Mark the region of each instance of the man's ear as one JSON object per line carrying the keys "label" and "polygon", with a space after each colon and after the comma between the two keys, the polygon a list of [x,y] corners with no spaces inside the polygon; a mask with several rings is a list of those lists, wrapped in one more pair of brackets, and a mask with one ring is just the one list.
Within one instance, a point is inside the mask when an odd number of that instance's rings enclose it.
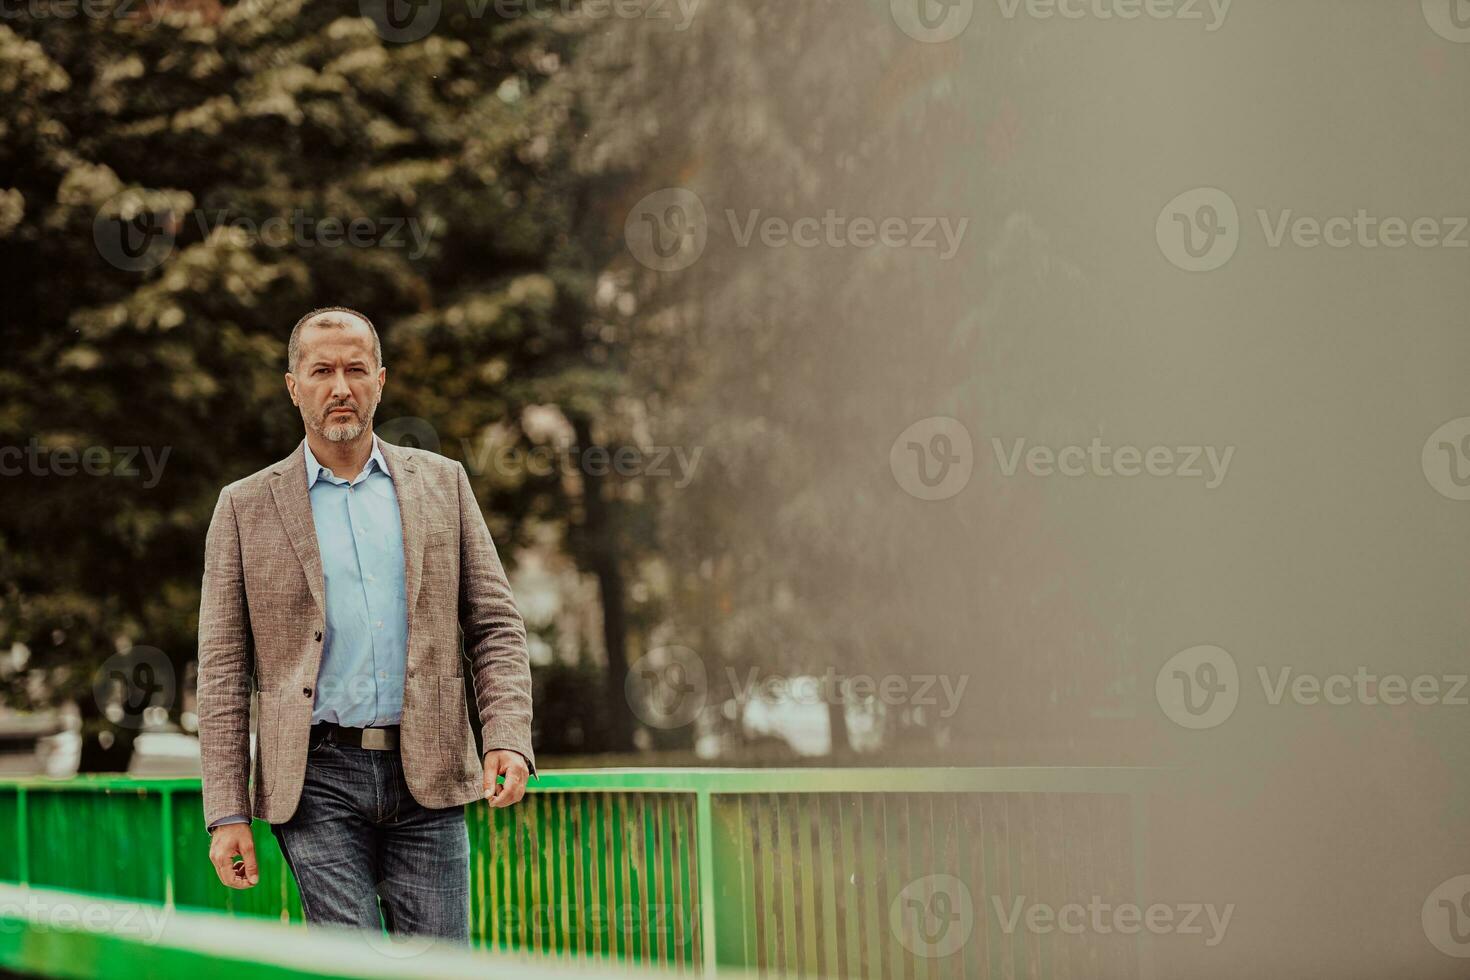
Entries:
{"label": "man's ear", "polygon": [[299,406],[296,391],[296,380],[291,372],[287,372],[284,376],[287,389],[293,404]]}

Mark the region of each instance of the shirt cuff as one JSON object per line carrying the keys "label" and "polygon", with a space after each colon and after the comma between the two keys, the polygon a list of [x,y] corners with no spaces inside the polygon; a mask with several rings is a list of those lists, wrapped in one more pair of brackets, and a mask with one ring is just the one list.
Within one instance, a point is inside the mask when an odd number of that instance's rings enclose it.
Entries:
{"label": "shirt cuff", "polygon": [[243,814],[234,814],[220,818],[208,825],[207,830],[212,834],[217,827],[229,824],[243,823],[247,824],[251,822],[250,818]]}

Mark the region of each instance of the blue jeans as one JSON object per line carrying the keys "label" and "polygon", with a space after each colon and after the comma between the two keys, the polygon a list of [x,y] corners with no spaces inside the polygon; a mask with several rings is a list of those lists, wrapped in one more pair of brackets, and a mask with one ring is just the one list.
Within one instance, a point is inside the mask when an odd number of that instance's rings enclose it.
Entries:
{"label": "blue jeans", "polygon": [[468,943],[469,911],[469,842],[463,805],[429,809],[414,800],[405,782],[399,752],[366,749],[335,743],[313,732],[300,804],[289,822],[270,825],[299,890],[307,923],[344,925],[397,936],[414,936],[460,944]]}

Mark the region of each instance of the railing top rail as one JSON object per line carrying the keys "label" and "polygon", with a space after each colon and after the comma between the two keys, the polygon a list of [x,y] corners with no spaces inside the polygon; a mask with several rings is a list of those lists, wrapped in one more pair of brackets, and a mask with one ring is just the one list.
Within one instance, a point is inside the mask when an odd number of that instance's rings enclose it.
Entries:
{"label": "railing top rail", "polygon": [[[608,974],[610,966],[593,960],[582,966],[545,958],[476,951],[429,942],[427,947],[412,939],[391,940],[385,934],[375,942],[361,932],[327,927],[302,927],[62,890],[0,886],[0,968],[21,975],[86,977],[95,976],[249,976],[254,980],[295,980],[308,977],[401,978],[405,977],[543,980],[583,980]],[[634,979],[670,977],[668,972],[636,969],[619,960],[613,969]],[[721,971],[719,977],[745,977],[743,971]]]}
{"label": "railing top rail", "polygon": [[[1176,770],[1152,767],[930,767],[906,768],[637,768],[544,770],[531,782],[530,791],[674,792],[683,793],[740,794],[809,792],[822,793],[925,793],[1030,792],[1112,794],[1128,794],[1157,788]],[[151,793],[166,790],[198,790],[201,781],[196,777],[139,777],[123,775],[82,775],[63,779],[29,777],[0,779],[0,789],[14,786],[70,791]]]}

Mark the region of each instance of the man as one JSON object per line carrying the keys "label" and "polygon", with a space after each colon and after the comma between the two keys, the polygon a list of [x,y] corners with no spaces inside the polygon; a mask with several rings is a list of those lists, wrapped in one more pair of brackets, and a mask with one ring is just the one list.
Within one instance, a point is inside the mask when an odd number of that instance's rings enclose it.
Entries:
{"label": "man", "polygon": [[[371,431],[386,376],[379,337],[368,317],[343,307],[314,310],[297,322],[289,338],[286,388],[303,419],[306,437],[291,456],[223,489],[208,532],[200,613],[198,705],[205,822],[211,833],[210,858],[225,886],[245,889],[259,882],[250,817],[268,821],[298,886],[307,921],[467,941],[469,867],[464,805],[482,796],[497,808],[520,801],[535,763],[529,736],[532,704],[525,630],[497,553],[462,465],[437,454],[383,443]],[[477,758],[465,698],[465,671],[473,678],[485,757]],[[252,676],[257,697],[256,751],[250,752],[249,697]]]}

